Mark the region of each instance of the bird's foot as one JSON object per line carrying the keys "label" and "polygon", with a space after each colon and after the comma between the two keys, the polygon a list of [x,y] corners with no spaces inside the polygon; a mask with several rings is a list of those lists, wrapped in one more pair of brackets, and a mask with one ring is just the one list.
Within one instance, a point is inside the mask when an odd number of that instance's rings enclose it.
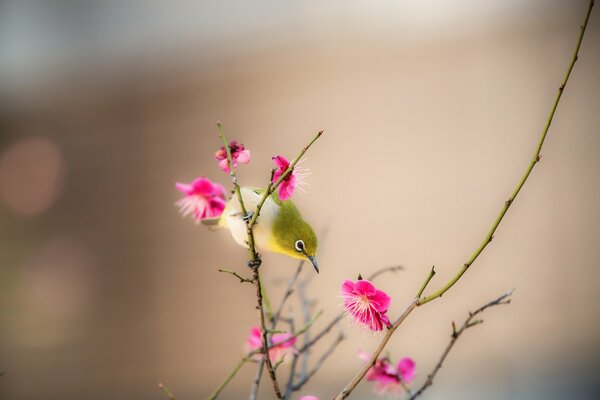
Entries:
{"label": "bird's foot", "polygon": [[252,218],[254,216],[254,212],[249,211],[244,215],[242,215],[242,220],[246,222],[249,222]]}

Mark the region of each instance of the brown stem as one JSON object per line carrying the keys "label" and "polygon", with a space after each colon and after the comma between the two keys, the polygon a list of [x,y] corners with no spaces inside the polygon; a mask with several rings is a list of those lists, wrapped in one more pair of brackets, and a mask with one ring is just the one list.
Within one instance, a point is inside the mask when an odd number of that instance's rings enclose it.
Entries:
{"label": "brown stem", "polygon": [[433,384],[433,381],[459,337],[468,329],[483,322],[482,320],[474,320],[475,316],[481,313],[489,307],[506,304],[510,304],[510,297],[514,291],[511,291],[504,294],[498,298],[489,302],[475,311],[473,312],[469,312],[469,317],[464,322],[460,329],[457,330],[453,321],[452,326],[452,331],[451,340],[442,354],[438,362],[421,387],[415,392],[410,394],[410,400],[414,400],[418,397]]}

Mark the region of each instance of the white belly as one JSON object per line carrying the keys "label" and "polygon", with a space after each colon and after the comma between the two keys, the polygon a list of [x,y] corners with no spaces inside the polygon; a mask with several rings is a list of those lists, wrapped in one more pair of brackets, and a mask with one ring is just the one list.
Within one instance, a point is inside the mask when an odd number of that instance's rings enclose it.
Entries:
{"label": "white belly", "polygon": [[[273,222],[279,211],[279,206],[269,197],[264,203],[254,229],[255,244],[258,250],[265,251],[270,251],[269,243],[272,233]],[[239,244],[247,248],[248,246],[247,241],[248,239],[246,227],[246,223],[241,219],[241,209],[236,195],[235,194],[224,211],[222,225],[229,229],[235,241]],[[255,193],[251,188],[242,187],[241,192],[245,207],[248,212],[255,212],[257,206],[262,196],[263,195]]]}

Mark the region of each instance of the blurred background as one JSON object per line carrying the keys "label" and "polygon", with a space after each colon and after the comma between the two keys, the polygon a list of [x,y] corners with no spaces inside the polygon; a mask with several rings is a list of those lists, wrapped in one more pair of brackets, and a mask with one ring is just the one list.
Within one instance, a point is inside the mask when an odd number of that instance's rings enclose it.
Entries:
{"label": "blurred background", "polygon": [[[205,398],[240,358],[250,327],[256,323],[253,289],[216,270],[224,267],[246,274],[245,253],[224,231],[211,232],[177,215],[175,181],[187,182],[203,174],[226,185],[228,181],[212,157],[219,144],[214,122],[222,121],[230,138],[243,142],[252,152],[252,162],[239,171],[242,184],[264,186],[275,154],[293,157],[320,128],[326,130],[302,165],[311,169],[306,194],[297,194],[294,199],[317,232],[328,231],[319,252],[320,275],[311,281],[310,292],[324,312],[317,329],[341,311],[338,291],[342,280],[400,263],[406,270],[381,279],[379,285],[393,296],[390,314],[395,317],[412,297],[434,263],[438,272],[430,286],[433,291],[451,277],[479,244],[529,162],[575,44],[588,1],[260,1],[53,1],[5,0],[0,3],[0,372],[0,398],[10,400],[65,399],[162,399],[157,383],[163,380],[180,399]],[[417,382],[423,382],[448,342],[452,320],[462,321],[471,310],[515,287],[512,305],[486,311],[484,324],[467,332],[456,346],[425,399],[593,399],[600,390],[600,316],[598,310],[600,215],[600,134],[600,10],[594,10],[576,67],[563,97],[538,165],[486,251],[448,295],[414,312],[388,345],[393,359],[411,355],[417,362]],[[341,323],[348,338],[302,393],[329,398],[339,391],[361,365],[356,350],[372,350],[380,338]],[[273,301],[278,299],[297,262],[278,255],[265,255],[263,270]],[[225,399],[247,398],[255,367],[246,366],[221,396]],[[370,383],[363,382],[353,398],[374,399]],[[271,398],[270,386],[265,379],[261,398]],[[316,350],[325,350],[335,333]],[[303,278],[315,273],[306,267]]]}

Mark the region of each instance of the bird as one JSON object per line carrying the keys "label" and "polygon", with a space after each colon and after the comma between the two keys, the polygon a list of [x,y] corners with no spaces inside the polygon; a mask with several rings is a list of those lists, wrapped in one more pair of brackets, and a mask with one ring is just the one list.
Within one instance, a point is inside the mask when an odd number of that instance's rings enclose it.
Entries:
{"label": "bird", "polygon": [[[257,218],[253,231],[256,247],[259,251],[277,253],[297,259],[310,261],[316,272],[320,273],[316,257],[318,245],[318,239],[311,225],[305,221],[293,201],[280,199],[278,194],[275,190],[265,201]],[[254,188],[242,186],[240,191],[245,207],[249,214],[244,216],[237,196],[233,196],[227,203],[220,218],[205,219],[201,221],[205,224],[222,227],[229,230],[233,238],[239,245],[248,248],[247,226],[245,218],[251,217],[264,194],[265,189]]]}

